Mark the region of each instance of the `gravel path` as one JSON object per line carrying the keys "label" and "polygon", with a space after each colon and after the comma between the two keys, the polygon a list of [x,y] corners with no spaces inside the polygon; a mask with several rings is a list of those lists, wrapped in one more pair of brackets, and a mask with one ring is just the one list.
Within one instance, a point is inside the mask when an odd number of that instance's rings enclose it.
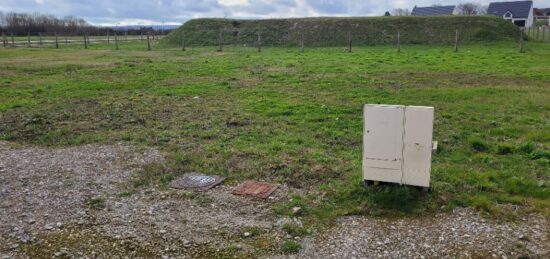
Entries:
{"label": "gravel path", "polygon": [[484,219],[472,209],[456,209],[451,213],[440,214],[424,218],[408,218],[392,220],[366,217],[346,217],[339,219],[335,227],[314,241],[308,240],[304,242],[302,252],[293,258],[517,258],[521,257],[530,258],[550,258],[550,230],[548,219],[541,216],[530,216],[514,222],[500,222]]}
{"label": "gravel path", "polygon": [[180,190],[139,189],[137,193],[128,193],[127,187],[133,172],[149,163],[162,162],[163,156],[155,149],[141,149],[121,144],[110,146],[89,145],[77,147],[54,149],[30,147],[19,147],[0,141],[0,257],[48,255],[78,256],[89,255],[108,257],[129,255],[147,257],[175,256],[194,257],[223,257],[229,252],[237,252],[245,256],[254,253],[254,242],[264,242],[266,247],[277,247],[286,235],[276,223],[281,219],[273,214],[272,206],[274,202],[287,198],[288,188],[282,186],[266,201],[231,195],[232,186],[222,185],[204,193],[196,193]]}

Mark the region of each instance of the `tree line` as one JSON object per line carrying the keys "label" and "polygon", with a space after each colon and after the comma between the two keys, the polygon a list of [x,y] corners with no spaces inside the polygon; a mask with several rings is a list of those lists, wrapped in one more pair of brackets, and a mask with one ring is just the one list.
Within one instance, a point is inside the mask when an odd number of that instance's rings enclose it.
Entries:
{"label": "tree line", "polygon": [[[61,34],[62,35],[105,35],[109,33],[113,34],[116,30],[109,27],[101,27],[92,25],[83,19],[72,16],[68,16],[61,18],[52,15],[20,13],[11,12],[7,13],[0,12],[0,33],[11,34],[17,36],[21,36],[29,34],[34,35],[42,34],[47,35]],[[153,33],[154,29],[151,27],[142,27],[138,29],[125,29],[124,32],[117,32],[121,34],[126,33],[132,35],[136,35],[149,33]]]}

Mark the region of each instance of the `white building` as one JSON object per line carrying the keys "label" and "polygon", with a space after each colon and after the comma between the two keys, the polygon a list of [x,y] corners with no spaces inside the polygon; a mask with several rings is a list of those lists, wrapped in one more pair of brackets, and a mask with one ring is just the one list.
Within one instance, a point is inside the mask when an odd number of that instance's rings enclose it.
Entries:
{"label": "white building", "polygon": [[514,1],[512,2],[495,2],[490,4],[488,8],[487,14],[490,15],[500,16],[504,19],[509,21],[515,24],[520,27],[531,27],[534,22],[533,5],[533,1]]}

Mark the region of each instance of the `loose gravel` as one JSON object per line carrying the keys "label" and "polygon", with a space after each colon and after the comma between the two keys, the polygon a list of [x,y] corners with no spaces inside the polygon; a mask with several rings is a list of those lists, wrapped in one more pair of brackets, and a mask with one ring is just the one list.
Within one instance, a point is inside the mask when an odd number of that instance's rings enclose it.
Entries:
{"label": "loose gravel", "polygon": [[300,253],[293,258],[521,258],[550,258],[550,229],[547,218],[535,215],[529,216],[513,222],[498,222],[493,219],[485,219],[472,209],[459,208],[450,213],[424,217],[396,219],[395,220],[367,217],[345,217],[338,220],[335,227],[315,240],[306,240]]}
{"label": "loose gravel", "polygon": [[279,217],[274,215],[272,208],[273,203],[287,198],[288,188],[284,186],[267,200],[254,199],[231,195],[232,186],[221,185],[204,193],[173,189],[161,190],[153,188],[134,190],[128,188],[133,173],[145,165],[164,161],[162,154],[154,149],[142,149],[122,144],[107,146],[92,145],[55,149],[31,147],[18,147],[10,143],[0,142],[0,244],[0,257],[34,257],[38,255],[77,257],[84,255],[106,257],[130,255],[141,257],[223,257],[229,252],[238,252],[246,257],[254,252],[254,242],[263,242],[263,246],[275,248],[284,238],[284,232],[275,223]]}
{"label": "loose gravel", "polygon": [[[290,236],[283,229],[284,224],[301,225],[300,218],[288,218],[274,215],[273,203],[287,200],[298,191],[281,185],[268,200],[231,195],[235,183],[223,184],[205,192],[193,192],[177,189],[159,189],[154,187],[131,189],[132,174],[152,163],[162,163],[163,155],[153,148],[140,148],[125,144],[107,145],[89,145],[65,148],[49,148],[22,146],[0,141],[0,258],[70,257],[101,257],[226,258],[236,254],[240,257],[252,257],[265,256],[281,258],[465,258],[516,258],[524,256],[550,258],[549,219],[539,215],[531,215],[516,221],[500,222],[482,217],[472,209],[457,209],[452,212],[422,217],[395,219],[368,217],[345,217],[338,219],[333,228],[317,236],[303,237]],[[283,242],[291,239],[302,244],[300,252],[294,255],[281,255],[279,248]]]}

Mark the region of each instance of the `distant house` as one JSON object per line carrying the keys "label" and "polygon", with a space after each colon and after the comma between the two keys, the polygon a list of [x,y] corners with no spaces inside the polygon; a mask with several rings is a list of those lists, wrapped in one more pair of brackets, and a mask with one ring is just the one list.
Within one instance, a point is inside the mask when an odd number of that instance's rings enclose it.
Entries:
{"label": "distant house", "polygon": [[453,13],[455,8],[454,4],[449,6],[439,6],[423,7],[419,7],[415,6],[412,11],[411,15],[414,16],[440,16],[453,15]]}
{"label": "distant house", "polygon": [[513,2],[498,2],[490,3],[487,13],[488,15],[492,15],[499,16],[521,27],[532,27],[534,19],[533,8],[533,1],[515,1]]}
{"label": "distant house", "polygon": [[533,8],[534,18],[535,21],[542,20],[549,20],[550,23],[550,8]]}

